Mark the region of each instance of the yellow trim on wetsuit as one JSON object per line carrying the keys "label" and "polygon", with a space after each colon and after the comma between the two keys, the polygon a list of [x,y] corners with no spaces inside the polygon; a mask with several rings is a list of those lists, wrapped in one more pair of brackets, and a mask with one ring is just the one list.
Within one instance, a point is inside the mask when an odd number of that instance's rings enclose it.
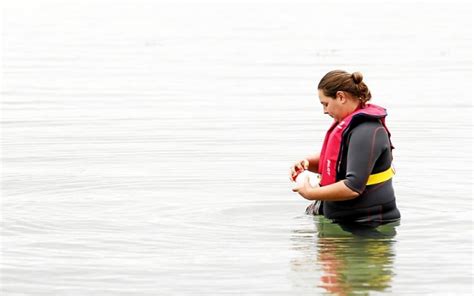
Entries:
{"label": "yellow trim on wetsuit", "polygon": [[382,172],[370,175],[366,185],[372,185],[382,183],[389,180],[390,179],[394,176],[395,172],[392,166],[390,168]]}

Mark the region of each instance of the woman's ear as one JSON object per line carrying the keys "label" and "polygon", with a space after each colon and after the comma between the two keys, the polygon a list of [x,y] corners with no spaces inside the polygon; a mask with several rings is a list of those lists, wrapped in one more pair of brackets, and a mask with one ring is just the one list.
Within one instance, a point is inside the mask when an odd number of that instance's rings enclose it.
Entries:
{"label": "woman's ear", "polygon": [[336,94],[336,98],[339,102],[344,103],[346,100],[346,94],[342,91],[337,91]]}

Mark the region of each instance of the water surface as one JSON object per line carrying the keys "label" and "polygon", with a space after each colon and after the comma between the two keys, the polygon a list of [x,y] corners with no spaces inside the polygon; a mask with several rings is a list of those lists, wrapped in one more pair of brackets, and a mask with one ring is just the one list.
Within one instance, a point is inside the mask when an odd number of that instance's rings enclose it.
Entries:
{"label": "water surface", "polygon": [[[3,25],[2,152],[2,207],[1,295],[262,295],[384,294],[401,295],[471,295],[472,285],[472,200],[471,3],[350,3],[316,2],[181,3],[146,1],[83,1],[76,3],[49,0],[41,1],[17,1],[5,4]],[[289,164],[319,149],[330,119],[324,116],[316,96],[316,84],[327,71],[337,68],[362,72],[374,96],[374,103],[388,107],[397,173],[394,183],[402,218],[400,224],[353,232],[322,218],[303,214],[308,202],[291,192],[287,177]]]}

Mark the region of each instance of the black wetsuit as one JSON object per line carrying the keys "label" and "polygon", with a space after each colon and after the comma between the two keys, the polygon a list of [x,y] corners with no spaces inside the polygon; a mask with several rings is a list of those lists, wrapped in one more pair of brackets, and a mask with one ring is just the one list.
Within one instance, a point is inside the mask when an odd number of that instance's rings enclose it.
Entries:
{"label": "black wetsuit", "polygon": [[342,222],[348,221],[384,223],[399,220],[400,213],[396,206],[394,190],[392,184],[392,179],[382,183],[371,185],[366,185],[369,175],[385,171],[390,168],[392,160],[391,145],[387,132],[379,120],[365,118],[353,122],[345,132],[342,140],[344,144],[340,155],[341,160],[337,175],[337,181],[344,180],[345,185],[361,195],[353,199],[344,201],[325,201],[320,205],[314,204],[307,209],[314,214],[323,214],[327,218]]}

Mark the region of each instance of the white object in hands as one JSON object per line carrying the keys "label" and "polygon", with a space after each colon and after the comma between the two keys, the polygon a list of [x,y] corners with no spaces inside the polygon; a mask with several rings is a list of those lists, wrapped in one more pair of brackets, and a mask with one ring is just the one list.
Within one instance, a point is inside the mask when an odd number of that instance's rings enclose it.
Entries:
{"label": "white object in hands", "polygon": [[319,175],[315,173],[311,172],[307,170],[302,171],[304,172],[299,173],[297,177],[296,178],[295,182],[297,186],[303,185],[307,177],[309,176],[309,182],[312,187],[316,187],[319,186]]}

